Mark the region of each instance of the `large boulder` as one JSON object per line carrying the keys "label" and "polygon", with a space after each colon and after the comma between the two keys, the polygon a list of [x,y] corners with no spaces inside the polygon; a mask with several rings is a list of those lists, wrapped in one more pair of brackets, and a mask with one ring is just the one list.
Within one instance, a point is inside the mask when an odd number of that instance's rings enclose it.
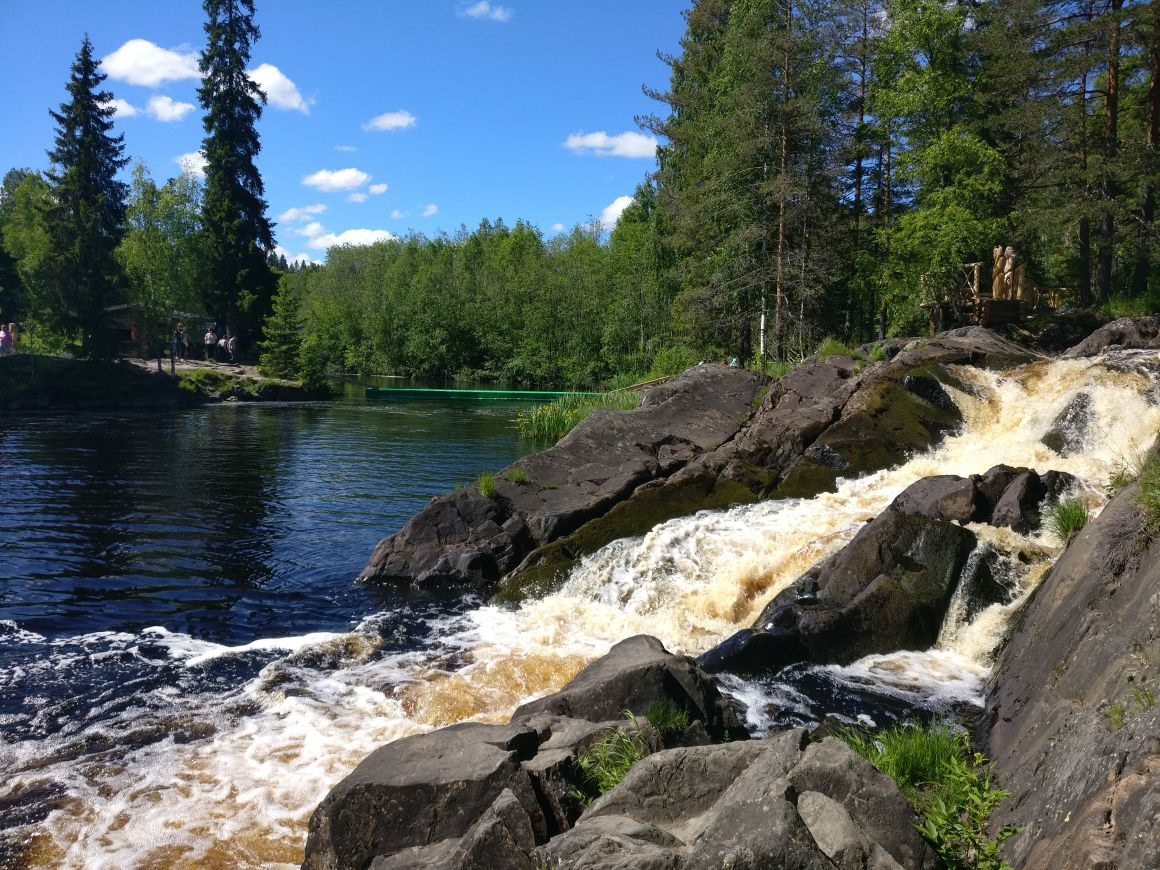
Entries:
{"label": "large boulder", "polygon": [[743,630],[697,659],[700,666],[710,672],[768,673],[800,660],[818,663],[847,663],[868,654],[929,647],[936,640],[946,609],[977,539],[973,533],[957,524],[888,510],[862,528],[846,547],[806,572],[768,604],[751,629]]}
{"label": "large boulder", "polygon": [[551,866],[586,868],[738,868],[793,867],[832,870],[833,866],[890,869],[934,867],[933,853],[915,830],[913,813],[893,782],[833,737],[812,745],[800,728],[759,741],[663,751],[639,761],[618,786],[592,804],[573,828],[536,851],[536,859]]}
{"label": "large boulder", "polygon": [[590,416],[552,448],[524,458],[496,477],[496,494],[490,498],[474,488],[435,498],[397,533],[379,542],[361,576],[364,581],[401,581],[420,585],[472,584],[488,589],[531,551],[575,531],[628,497],[638,486],[671,473],[732,438],[751,413],[763,381],[759,375],[734,367],[703,364],[648,392],[639,408],[630,412],[600,411]]}
{"label": "large boulder", "polygon": [[1013,794],[995,812],[994,825],[1015,824],[1024,829],[1003,847],[1013,865],[1028,870],[1064,867],[1106,870],[1160,867],[1160,667],[1160,540],[1144,526],[1135,484],[1120,492],[1072,541],[1028,604],[991,680],[979,737],[987,754],[995,763],[995,781]]}
{"label": "large boulder", "polygon": [[713,681],[697,667],[692,658],[672,655],[654,636],[638,635],[619,642],[603,657],[589,664],[559,692],[518,707],[511,721],[517,722],[542,714],[579,718],[597,722],[620,718],[627,712],[643,717],[653,705],[667,705],[686,712],[691,719],[701,722],[711,738],[716,739],[744,737],[747,733],[730,704],[723,698]]}
{"label": "large boulder", "polygon": [[510,602],[555,589],[581,557],[614,539],[643,533],[659,522],[705,509],[775,497],[807,497],[836,487],[837,480],[887,468],[932,445],[963,420],[947,388],[968,389],[954,367],[968,365],[1002,368],[1030,361],[1035,355],[983,328],[971,327],[928,340],[910,342],[886,362],[870,363],[846,357],[812,358],[774,383],[750,421],[736,436],[675,470],[636,487],[629,496],[575,531],[530,552],[502,583],[496,598]]}
{"label": "large boulder", "polygon": [[[533,867],[532,848],[572,827],[584,808],[579,796],[585,785],[576,757],[611,732],[632,730],[650,752],[667,746],[708,744],[711,739],[736,738],[742,746],[748,733],[708,677],[687,658],[669,654],[655,638],[639,636],[621,642],[587,668],[560,692],[521,707],[507,726],[464,723],[389,743],[374,751],[329,793],[311,817],[303,867],[307,870],[337,870],[343,868],[481,870],[493,867]],[[650,706],[663,703],[685,712],[691,724],[681,733],[660,734],[645,718]],[[626,711],[640,717],[634,722],[625,716]]]}
{"label": "large boulder", "polygon": [[1062,356],[1066,358],[1093,356],[1110,349],[1139,349],[1160,347],[1160,314],[1134,318],[1128,317],[1118,319],[1102,326],[1081,342],[1065,351]]}

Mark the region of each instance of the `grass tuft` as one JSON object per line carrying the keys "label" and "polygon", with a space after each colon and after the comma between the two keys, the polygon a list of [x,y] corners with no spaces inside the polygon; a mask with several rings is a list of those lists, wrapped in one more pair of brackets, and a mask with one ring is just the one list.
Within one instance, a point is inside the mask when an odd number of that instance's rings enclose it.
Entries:
{"label": "grass tuft", "polygon": [[514,466],[506,471],[506,476],[510,482],[519,485],[524,485],[532,483],[532,479],[526,470],[521,467]]}
{"label": "grass tuft", "polygon": [[553,401],[517,415],[520,436],[542,443],[554,443],[569,432],[592,412],[603,409],[632,410],[639,405],[641,397],[639,392],[623,390],[591,395],[566,395],[558,397]]}
{"label": "grass tuft", "polygon": [[586,804],[611,790],[622,780],[632,766],[649,754],[649,748],[640,728],[638,718],[626,711],[628,725],[614,731],[593,744],[576,758],[582,781],[582,790],[575,794],[582,802]]}
{"label": "grass tuft", "polygon": [[479,475],[478,482],[479,489],[482,495],[487,498],[494,498],[497,492],[495,474],[492,472],[483,472]]}
{"label": "grass tuft", "polygon": [[967,734],[954,732],[948,724],[934,724],[928,727],[905,725],[870,734],[849,728],[838,735],[853,749],[894,780],[922,820],[917,826],[948,867],[966,867],[990,870],[1011,870],[1000,854],[1001,844],[1020,830],[1007,825],[992,839],[987,832],[991,810],[1010,794],[993,786],[990,779],[990,767],[982,755],[972,751]]}
{"label": "grass tuft", "polygon": [[862,359],[860,354],[835,338],[827,337],[817,346],[816,353],[820,361],[824,361],[830,357],[835,356],[843,356],[855,359]]}
{"label": "grass tuft", "polygon": [[1145,459],[1139,475],[1140,491],[1137,498],[1143,511],[1146,531],[1151,534],[1155,534],[1160,531],[1160,449],[1154,447]]}
{"label": "grass tuft", "polygon": [[683,732],[691,725],[691,717],[687,710],[678,707],[668,699],[650,704],[645,713],[645,718],[658,730],[664,739]]}
{"label": "grass tuft", "polygon": [[877,362],[885,361],[887,358],[886,349],[881,345],[875,345],[870,351],[869,356],[870,360]]}
{"label": "grass tuft", "polygon": [[1087,507],[1079,500],[1052,501],[1047,508],[1046,527],[1066,544],[1085,526],[1089,518]]}

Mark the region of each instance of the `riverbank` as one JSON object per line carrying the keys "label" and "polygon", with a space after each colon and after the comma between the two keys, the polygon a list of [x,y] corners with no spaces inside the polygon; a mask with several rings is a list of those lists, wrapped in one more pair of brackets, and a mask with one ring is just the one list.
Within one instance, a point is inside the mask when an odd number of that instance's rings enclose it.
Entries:
{"label": "riverbank", "polygon": [[49,411],[69,409],[102,410],[143,410],[179,408],[225,401],[299,401],[324,399],[330,397],[306,390],[298,382],[263,378],[253,366],[224,364],[194,360],[179,360],[172,374],[168,360],[162,360],[162,371],[158,372],[156,360],[121,360],[114,362],[93,362],[31,354],[17,354],[0,359],[0,410],[6,412]]}

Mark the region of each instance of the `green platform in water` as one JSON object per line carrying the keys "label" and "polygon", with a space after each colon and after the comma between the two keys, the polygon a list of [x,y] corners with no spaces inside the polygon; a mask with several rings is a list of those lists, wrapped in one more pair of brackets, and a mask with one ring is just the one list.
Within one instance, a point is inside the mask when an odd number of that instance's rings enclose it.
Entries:
{"label": "green platform in water", "polygon": [[568,391],[540,391],[481,389],[407,388],[377,387],[366,387],[366,398],[372,400],[424,400],[503,401],[547,402],[564,395],[597,395],[595,393]]}

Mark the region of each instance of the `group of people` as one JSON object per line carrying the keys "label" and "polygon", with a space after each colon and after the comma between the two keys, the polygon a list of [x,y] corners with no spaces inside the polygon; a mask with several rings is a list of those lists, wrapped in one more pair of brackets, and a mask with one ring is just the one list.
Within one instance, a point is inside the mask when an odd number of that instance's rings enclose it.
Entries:
{"label": "group of people", "polygon": [[16,323],[4,324],[0,323],[0,356],[6,356],[12,354],[16,341]]}
{"label": "group of people", "polygon": [[213,325],[208,328],[204,336],[205,360],[210,361],[237,363],[237,353],[238,349],[237,336],[227,329],[224,335],[219,336],[217,332],[217,326]]}

